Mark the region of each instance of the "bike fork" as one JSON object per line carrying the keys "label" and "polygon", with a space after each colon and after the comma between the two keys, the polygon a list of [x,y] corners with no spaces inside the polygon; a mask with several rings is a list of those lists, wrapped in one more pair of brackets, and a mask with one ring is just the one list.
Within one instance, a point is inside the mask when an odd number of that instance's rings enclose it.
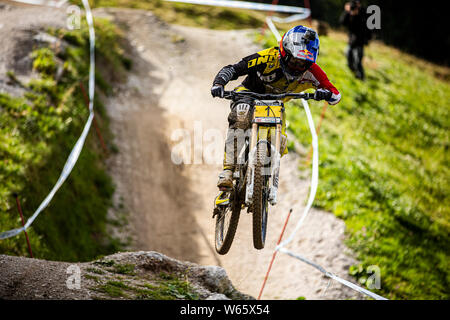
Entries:
{"label": "bike fork", "polygon": [[[280,152],[281,136],[281,125],[278,124],[276,127],[275,146],[267,141],[267,135],[270,130],[265,129],[264,134],[260,134],[259,139],[256,144],[258,126],[253,124],[252,132],[251,149],[250,147],[247,175],[247,181],[245,201],[246,205],[250,206],[253,200],[254,182],[255,162],[257,147],[257,143],[266,143],[271,149],[271,156],[272,154],[269,182],[269,195],[268,199],[271,205],[275,205],[277,202],[277,195],[279,179],[280,162],[281,156]],[[265,174],[269,174],[268,172],[264,172]]]}
{"label": "bike fork", "polygon": [[256,145],[258,137],[258,125],[255,123],[253,123],[252,128],[252,133],[250,143],[247,172],[247,181],[245,198],[245,202],[247,206],[251,205],[253,199],[254,175],[255,165]]}
{"label": "bike fork", "polygon": [[271,149],[272,159],[271,163],[272,165],[271,170],[271,174],[269,180],[269,186],[270,190],[268,199],[271,205],[275,205],[277,202],[277,194],[279,179],[280,162],[281,156],[280,152],[281,138],[281,124],[277,124],[276,127],[275,148],[271,143]]}

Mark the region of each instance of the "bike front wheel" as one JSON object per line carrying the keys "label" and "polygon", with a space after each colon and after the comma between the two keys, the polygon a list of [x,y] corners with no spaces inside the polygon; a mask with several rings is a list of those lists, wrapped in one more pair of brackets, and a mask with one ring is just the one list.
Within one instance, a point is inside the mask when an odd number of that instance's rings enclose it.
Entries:
{"label": "bike front wheel", "polygon": [[257,144],[256,159],[254,178],[253,207],[253,244],[256,249],[264,249],[267,230],[268,210],[269,184],[269,179],[270,175],[265,171],[270,170],[270,166],[267,168],[267,161],[269,158],[267,145],[264,143]]}

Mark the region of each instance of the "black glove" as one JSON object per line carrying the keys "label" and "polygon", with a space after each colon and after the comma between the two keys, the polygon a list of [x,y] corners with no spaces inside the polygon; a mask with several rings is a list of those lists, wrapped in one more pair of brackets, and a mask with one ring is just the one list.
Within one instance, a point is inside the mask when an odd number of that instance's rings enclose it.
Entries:
{"label": "black glove", "polygon": [[314,96],[314,100],[321,101],[319,100],[324,100],[328,101],[330,100],[332,96],[332,92],[323,89],[319,89],[315,91]]}
{"label": "black glove", "polygon": [[223,98],[224,96],[224,87],[221,85],[220,85],[216,84],[218,85],[213,85],[213,87],[211,89],[211,93],[213,97],[219,97]]}

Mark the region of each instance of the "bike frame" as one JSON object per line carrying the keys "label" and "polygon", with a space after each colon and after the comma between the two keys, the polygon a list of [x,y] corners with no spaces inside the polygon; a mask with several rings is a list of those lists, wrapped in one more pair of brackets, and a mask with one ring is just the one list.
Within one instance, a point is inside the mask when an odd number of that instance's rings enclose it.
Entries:
{"label": "bike frame", "polygon": [[261,94],[247,91],[225,91],[222,97],[237,102],[249,98],[254,101],[249,103],[252,108],[252,124],[250,137],[246,135],[242,149],[233,151],[238,152],[236,168],[233,174],[233,189],[221,191],[215,200],[215,205],[212,218],[216,217],[215,238],[216,251],[220,254],[226,254],[230,249],[238,224],[241,210],[245,205],[249,208],[248,212],[252,212],[253,230],[253,244],[256,249],[264,248],[267,229],[268,203],[275,205],[277,201],[277,195],[281,154],[281,140],[283,132],[284,111],[283,98],[309,99],[314,98],[314,94],[306,93]]}
{"label": "bike frame", "polygon": [[281,148],[281,140],[282,128],[284,117],[284,105],[282,99],[290,97],[296,99],[312,99],[315,94],[307,93],[262,94],[246,91],[225,91],[224,98],[235,101],[239,97],[249,97],[254,98],[255,103],[253,112],[251,136],[249,145],[246,143],[240,151],[238,158],[238,164],[243,164],[245,155],[246,148],[249,147],[247,170],[245,177],[240,177],[240,170],[236,171],[233,177],[236,179],[244,179],[243,183],[239,183],[240,186],[245,187],[245,205],[250,206],[253,200],[255,160],[258,143],[265,143],[270,150],[270,171],[265,173],[269,175],[269,202],[274,206],[277,202],[277,196],[281,155],[280,146]]}
{"label": "bike frame", "polygon": [[263,143],[267,145],[271,155],[270,160],[270,172],[264,170],[264,174],[269,176],[269,202],[274,206],[277,202],[277,196],[281,154],[280,152],[284,107],[283,103],[275,100],[257,100],[255,104],[255,108],[253,113],[251,138],[250,142],[249,159],[247,173],[247,183],[245,201],[246,205],[251,206],[253,195],[255,164],[255,157],[258,144]]}

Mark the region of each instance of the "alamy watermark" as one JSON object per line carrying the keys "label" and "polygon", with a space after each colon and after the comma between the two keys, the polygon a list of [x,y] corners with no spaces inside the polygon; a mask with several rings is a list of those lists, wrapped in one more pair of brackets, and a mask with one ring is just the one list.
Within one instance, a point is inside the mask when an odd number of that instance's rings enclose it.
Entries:
{"label": "alamy watermark", "polygon": [[66,270],[66,274],[70,275],[69,276],[66,281],[66,287],[71,290],[77,290],[81,289],[81,271],[79,266],[75,265],[71,264],[73,265],[68,266]]}
{"label": "alamy watermark", "polygon": [[372,30],[377,29],[377,30],[381,29],[381,10],[379,6],[375,5],[371,5],[367,7],[366,13],[370,15],[366,21],[366,25],[369,30]]}
{"label": "alamy watermark", "polygon": [[[224,163],[233,165],[238,164],[243,164],[247,159],[244,152],[247,147],[249,150],[252,130],[250,129],[228,129],[225,135],[223,131],[216,128],[211,128],[204,130],[202,121],[194,121],[193,126],[193,130],[184,129],[184,128],[175,129],[170,136],[171,142],[174,144],[171,150],[171,161],[176,165],[188,165],[192,164],[197,165],[201,164],[214,165],[220,165]],[[274,162],[275,153],[269,151],[270,156],[263,159],[264,165]],[[283,151],[286,146],[286,139],[283,134],[280,138],[280,151]],[[275,130],[271,130],[270,133],[271,150],[275,143]],[[268,166],[264,174],[271,174]]]}
{"label": "alamy watermark", "polygon": [[194,121],[193,126],[193,131],[186,129],[179,128],[174,130],[171,135],[171,141],[175,143],[171,151],[171,159],[173,163],[177,165],[186,164],[221,164],[223,160],[224,150],[224,136],[223,131],[215,128],[210,128],[204,131],[202,121]]}
{"label": "alamy watermark", "polygon": [[72,30],[79,30],[81,27],[81,10],[79,6],[75,5],[71,5],[67,7],[66,12],[67,15],[66,24],[67,29]]}
{"label": "alamy watermark", "polygon": [[372,265],[367,268],[367,273],[370,274],[370,275],[365,282],[367,288],[372,290],[375,289],[381,289],[381,273],[380,268],[376,265]]}

